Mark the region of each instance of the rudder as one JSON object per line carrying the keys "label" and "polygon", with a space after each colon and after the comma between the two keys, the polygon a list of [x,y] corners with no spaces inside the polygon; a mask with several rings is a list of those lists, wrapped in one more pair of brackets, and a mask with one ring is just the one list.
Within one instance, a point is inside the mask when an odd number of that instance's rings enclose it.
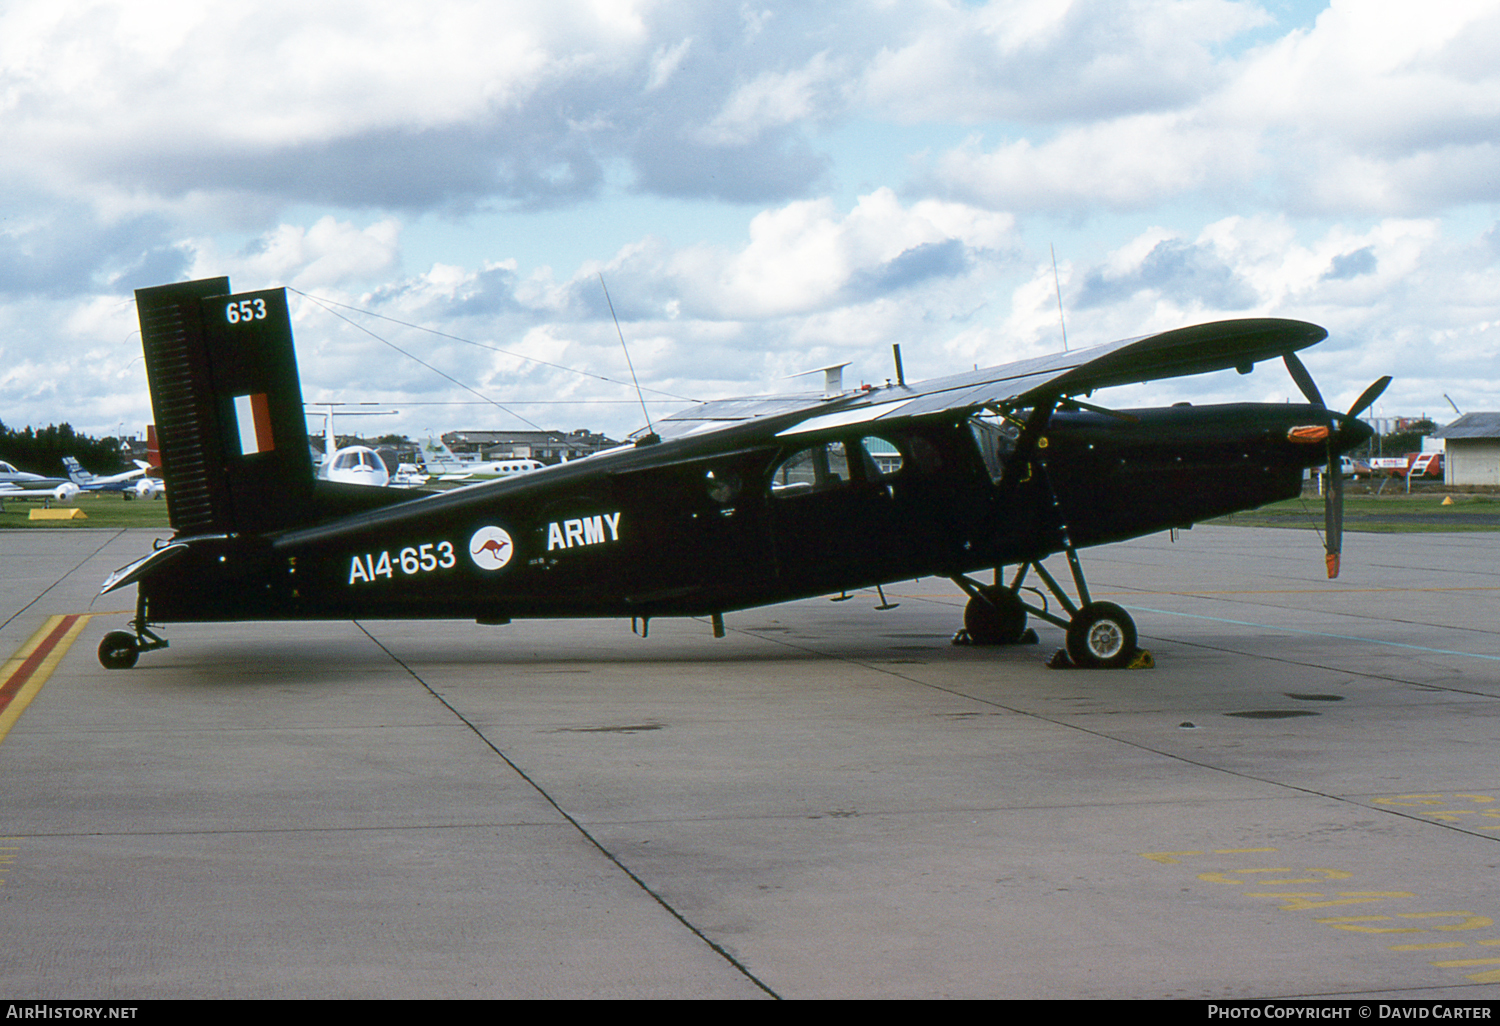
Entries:
{"label": "rudder", "polygon": [[312,511],[313,476],[285,289],[230,295],[227,276],[137,290],[136,297],[171,525],[179,535],[258,533],[307,521]]}

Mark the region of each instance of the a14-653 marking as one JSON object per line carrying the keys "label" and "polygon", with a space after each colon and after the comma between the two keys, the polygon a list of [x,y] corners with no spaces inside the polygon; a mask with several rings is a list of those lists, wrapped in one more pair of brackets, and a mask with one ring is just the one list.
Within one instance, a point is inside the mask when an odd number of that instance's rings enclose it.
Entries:
{"label": "a14-653 marking", "polygon": [[348,581],[350,586],[360,583],[375,583],[379,578],[392,579],[399,573],[403,576],[413,576],[454,567],[456,563],[453,544],[447,540],[404,547],[393,555],[391,550],[356,554],[351,559]]}

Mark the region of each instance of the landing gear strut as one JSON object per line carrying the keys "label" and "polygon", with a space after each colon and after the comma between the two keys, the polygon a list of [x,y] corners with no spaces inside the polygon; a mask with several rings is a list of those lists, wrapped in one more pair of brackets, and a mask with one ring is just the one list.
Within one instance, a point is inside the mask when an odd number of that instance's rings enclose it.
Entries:
{"label": "landing gear strut", "polygon": [[[1013,644],[1035,639],[1035,632],[1027,628],[1028,615],[1038,617],[1066,631],[1066,662],[1053,661],[1053,665],[1070,665],[1081,668],[1123,668],[1149,656],[1137,647],[1138,637],[1132,617],[1121,607],[1112,603],[1091,601],[1076,553],[1070,549],[1067,554],[1081,604],[1076,604],[1038,560],[1022,564],[1009,585],[981,585],[961,575],[952,579],[971,597],[965,608],[965,628],[959,637],[972,644]],[[1021,595],[1027,574],[1034,571],[1068,616],[1063,617],[1049,610],[1045,596],[1037,588],[1024,588],[1040,597],[1042,605],[1029,604]]]}
{"label": "landing gear strut", "polygon": [[132,631],[112,631],[106,634],[98,649],[98,659],[105,669],[129,669],[135,665],[141,652],[165,648],[169,645],[168,641],[151,631],[146,618],[145,600],[141,597],[138,601],[136,617],[130,623]]}

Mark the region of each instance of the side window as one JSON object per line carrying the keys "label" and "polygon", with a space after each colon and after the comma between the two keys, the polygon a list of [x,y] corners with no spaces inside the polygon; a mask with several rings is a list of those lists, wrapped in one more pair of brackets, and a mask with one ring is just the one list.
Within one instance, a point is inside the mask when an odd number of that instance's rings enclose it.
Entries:
{"label": "side window", "polygon": [[822,442],[796,451],[778,464],[772,476],[771,493],[774,498],[787,498],[839,489],[852,483],[882,486],[901,471],[908,461],[896,444],[881,436],[866,436],[852,442],[836,441]]}
{"label": "side window", "polygon": [[969,419],[969,427],[990,477],[996,485],[1002,480],[1005,464],[1014,451],[1020,430],[1014,423],[1006,419],[992,416],[974,416]]}
{"label": "side window", "polygon": [[865,480],[876,481],[895,476],[904,466],[904,459],[900,449],[892,442],[879,436],[866,436],[859,441]]}
{"label": "side window", "polygon": [[850,467],[844,443],[836,441],[821,443],[796,451],[777,466],[772,475],[771,494],[777,498],[788,498],[842,487],[850,482]]}

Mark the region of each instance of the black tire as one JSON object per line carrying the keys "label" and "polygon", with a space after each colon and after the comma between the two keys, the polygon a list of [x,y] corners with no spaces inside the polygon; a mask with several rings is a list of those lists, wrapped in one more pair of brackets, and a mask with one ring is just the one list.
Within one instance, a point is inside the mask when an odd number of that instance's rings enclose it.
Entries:
{"label": "black tire", "polygon": [[140,652],[138,643],[134,635],[123,631],[113,631],[105,635],[98,649],[98,657],[102,666],[107,669],[129,669],[136,664]]}
{"label": "black tire", "polygon": [[980,589],[979,596],[971,596],[965,608],[964,626],[972,643],[982,645],[1015,644],[1021,641],[1027,626],[1027,611],[1016,593],[1002,586],[993,585]]}
{"label": "black tire", "polygon": [[1137,649],[1137,632],[1132,619],[1126,611],[1113,603],[1093,602],[1081,608],[1071,621],[1066,634],[1067,653],[1075,665],[1082,668],[1121,668],[1127,665]]}

